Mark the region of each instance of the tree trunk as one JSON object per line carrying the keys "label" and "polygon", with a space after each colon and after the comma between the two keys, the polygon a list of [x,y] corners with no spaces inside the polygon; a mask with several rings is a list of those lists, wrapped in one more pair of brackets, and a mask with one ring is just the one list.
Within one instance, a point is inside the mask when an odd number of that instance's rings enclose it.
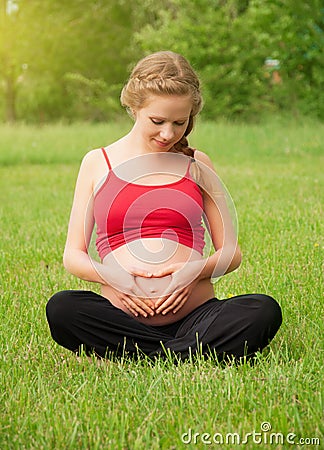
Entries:
{"label": "tree trunk", "polygon": [[16,116],[16,84],[14,79],[10,76],[8,76],[6,80],[6,90],[5,94],[6,110],[6,121],[9,122],[15,122],[17,117]]}

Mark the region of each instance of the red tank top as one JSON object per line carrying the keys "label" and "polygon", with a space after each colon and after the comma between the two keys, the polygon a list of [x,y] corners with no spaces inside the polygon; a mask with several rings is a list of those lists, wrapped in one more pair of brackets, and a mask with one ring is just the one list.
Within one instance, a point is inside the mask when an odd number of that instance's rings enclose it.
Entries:
{"label": "red tank top", "polygon": [[144,185],[128,182],[118,177],[112,169],[105,149],[102,149],[109,168],[108,174],[105,181],[95,195],[94,200],[94,214],[97,230],[96,247],[101,260],[110,252],[134,240],[148,238],[164,238],[172,240],[196,250],[202,254],[205,245],[204,236],[204,229],[202,225],[203,209],[203,201],[201,191],[189,173],[190,161],[185,175],[180,179],[172,183],[159,185]]}

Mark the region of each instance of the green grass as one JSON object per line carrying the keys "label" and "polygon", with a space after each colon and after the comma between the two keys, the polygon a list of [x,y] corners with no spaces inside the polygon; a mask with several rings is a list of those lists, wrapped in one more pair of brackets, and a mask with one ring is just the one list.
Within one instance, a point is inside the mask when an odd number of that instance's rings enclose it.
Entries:
{"label": "green grass", "polygon": [[[252,125],[200,123],[190,142],[210,154],[222,179],[234,198],[239,220],[240,243],[243,251],[243,263],[239,270],[221,279],[214,287],[219,298],[247,292],[263,292],[273,295],[282,305],[284,322],[268,351],[258,356],[257,365],[223,366],[199,359],[176,366],[162,360],[153,365],[144,360],[139,362],[125,360],[99,365],[87,361],[77,362],[75,356],[54,343],[50,336],[45,317],[45,304],[55,291],[67,288],[98,288],[74,278],[64,271],[61,260],[76,175],[81,158],[91,148],[109,143],[125,132],[130,123],[92,125],[10,126],[0,126],[1,289],[0,320],[1,384],[0,449],[120,449],[124,450],[206,448],[234,449],[297,448],[300,438],[319,438],[321,445],[305,444],[303,448],[323,448],[323,280],[322,275],[323,245],[322,206],[324,125],[317,123],[298,124],[274,120],[262,125]],[[250,436],[246,445],[226,444],[226,433],[239,433],[242,440],[246,433],[260,433],[262,422],[269,422],[273,429],[254,439]],[[224,444],[203,444],[209,439],[202,433],[216,434],[218,443],[223,435]],[[197,434],[187,446],[180,437],[190,430]],[[288,433],[295,433],[295,446],[285,441]],[[271,433],[282,433],[271,438]]]}

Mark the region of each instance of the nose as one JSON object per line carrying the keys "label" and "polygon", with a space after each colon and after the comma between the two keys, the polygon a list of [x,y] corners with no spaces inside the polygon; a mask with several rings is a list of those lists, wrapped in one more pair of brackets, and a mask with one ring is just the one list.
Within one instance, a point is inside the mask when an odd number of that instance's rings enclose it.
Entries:
{"label": "nose", "polygon": [[172,124],[165,124],[161,129],[160,131],[160,135],[164,140],[169,141],[174,137],[174,132]]}

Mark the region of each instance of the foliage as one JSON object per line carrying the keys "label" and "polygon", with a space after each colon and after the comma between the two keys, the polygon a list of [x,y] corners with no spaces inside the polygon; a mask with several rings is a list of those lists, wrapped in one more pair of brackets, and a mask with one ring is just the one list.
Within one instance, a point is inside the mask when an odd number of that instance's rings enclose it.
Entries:
{"label": "foliage", "polygon": [[[0,16],[0,94],[0,116],[9,121],[20,119],[37,122],[43,122],[65,118],[71,120],[107,120],[119,114],[119,91],[126,78],[131,64],[146,53],[163,49],[170,49],[184,54],[196,68],[203,82],[205,102],[204,117],[213,118],[225,117],[256,120],[263,115],[281,112],[324,118],[324,96],[322,87],[324,82],[323,58],[324,36],[324,8],[321,0],[192,0],[167,0],[101,1],[73,0],[69,2],[49,0],[3,0]],[[278,59],[281,67],[276,71],[265,65],[266,58]]]}
{"label": "foliage", "polygon": [[[0,57],[1,77],[3,81],[3,91],[6,96],[8,91],[8,78],[15,91],[14,110],[11,114],[4,114],[8,121],[19,118],[40,122],[61,118],[105,119],[112,115],[111,106],[115,111],[117,102],[115,85],[123,82],[126,77],[127,67],[129,63],[128,48],[132,33],[131,18],[127,5],[123,0],[115,2],[89,2],[85,0],[75,0],[68,2],[49,0],[36,0],[32,2],[16,0],[17,10],[9,14],[4,10],[0,11],[1,24]],[[106,84],[102,100],[94,107],[98,100],[94,98],[89,112],[85,106],[81,97],[89,95],[89,86],[99,83]],[[73,83],[69,74],[74,74],[84,82]],[[80,97],[77,99],[70,97],[76,94]],[[95,88],[94,96],[98,94]]]}
{"label": "foliage", "polygon": [[112,118],[120,112],[121,107],[119,101],[119,96],[122,86],[121,84],[109,85],[102,79],[87,78],[79,73],[71,73],[69,72],[64,75],[64,80],[67,93],[71,101],[70,109],[73,114],[74,120],[78,120],[86,119],[92,121],[104,121]]}
{"label": "foliage", "polygon": [[[324,118],[324,102],[322,86],[324,81],[322,51],[324,43],[324,11],[319,0],[312,0],[308,2],[260,0],[254,0],[249,2],[209,0],[198,0],[189,3],[184,0],[168,0],[168,8],[156,11],[156,21],[148,24],[135,35],[137,43],[143,52],[147,53],[166,48],[182,53],[191,61],[200,74],[205,90],[206,105],[205,110],[206,117],[242,117],[255,119],[261,114],[283,110],[299,113],[310,114]],[[280,79],[276,82],[273,76],[264,65],[267,57],[278,58],[281,64],[279,72]],[[153,1],[147,0],[147,5],[153,8]]]}

